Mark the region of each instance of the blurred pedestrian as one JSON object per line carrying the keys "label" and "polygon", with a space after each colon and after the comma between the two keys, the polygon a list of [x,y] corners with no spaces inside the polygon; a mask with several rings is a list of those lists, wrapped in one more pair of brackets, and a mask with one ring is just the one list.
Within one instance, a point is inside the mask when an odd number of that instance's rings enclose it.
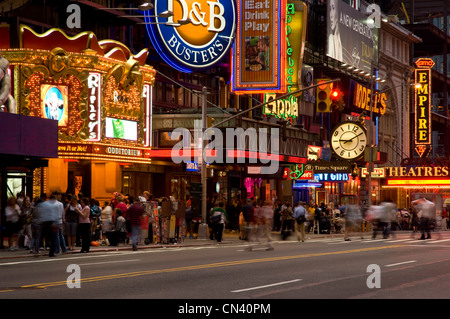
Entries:
{"label": "blurred pedestrian", "polygon": [[[345,228],[344,235],[344,240],[346,241],[350,241],[349,234],[350,236],[350,232],[355,231],[361,231],[360,226],[361,226],[362,218],[361,212],[359,206],[354,204],[350,204],[345,206],[344,221]],[[363,238],[362,235],[361,238]]]}
{"label": "blurred pedestrian", "polygon": [[420,239],[423,240],[427,239],[431,239],[431,226],[434,226],[436,215],[435,204],[432,202],[424,198],[419,199],[413,202],[413,203],[418,211],[419,222],[419,226],[421,233]]}
{"label": "blurred pedestrian", "polygon": [[7,201],[7,205],[5,209],[6,225],[6,235],[8,238],[8,246],[10,251],[14,251],[17,247],[17,243],[20,233],[22,229],[22,225],[20,222],[21,209],[17,202],[16,196],[11,196]]}
{"label": "blurred pedestrian", "polygon": [[81,210],[77,208],[78,216],[78,226],[81,238],[81,253],[88,253],[90,250],[91,241],[90,243],[90,229],[91,223],[89,218],[90,214],[89,200],[85,196],[80,200]]}
{"label": "blurred pedestrian", "polygon": [[30,247],[30,252],[34,254],[38,254],[39,252],[40,243],[41,237],[41,220],[38,207],[41,202],[42,204],[43,200],[39,197],[35,197],[32,204],[31,223],[31,227],[32,237]]}
{"label": "blurred pedestrian", "polygon": [[30,249],[32,237],[31,225],[32,217],[32,213],[33,209],[31,201],[29,196],[25,196],[22,206],[22,211],[20,219],[23,226],[22,225],[23,239],[23,244],[24,248]]}
{"label": "blurred pedestrian", "polygon": [[243,207],[242,211],[243,217],[243,222],[242,227],[243,231],[241,234],[241,239],[244,240],[249,240],[249,233],[250,233],[253,226],[253,221],[254,209],[253,204],[251,199],[246,199],[246,203]]}
{"label": "blurred pedestrian", "polygon": [[306,210],[303,205],[303,202],[299,201],[294,209],[293,214],[293,215],[295,222],[295,232],[297,236],[298,241],[300,241],[300,239],[303,243],[305,239],[305,230],[306,214],[307,214]]}
{"label": "blurred pedestrian", "polygon": [[294,218],[293,217],[293,211],[291,207],[290,203],[286,203],[286,207],[282,212],[282,218],[281,216],[282,224],[282,228],[281,233],[283,241],[287,239],[286,238],[290,236]]}
{"label": "blurred pedestrian", "polygon": [[219,244],[222,240],[225,223],[228,219],[227,218],[227,213],[225,209],[224,210],[224,205],[223,201],[218,201],[220,202],[216,202],[215,206],[211,211],[211,216],[210,214],[213,235]]}
{"label": "blurred pedestrian", "polygon": [[392,236],[395,237],[395,233],[394,233],[396,222],[397,224],[397,206],[389,199],[388,199],[380,204],[384,209],[385,211],[385,228],[383,234],[383,238],[386,239],[390,237],[388,236]]}
{"label": "blurred pedestrian", "polygon": [[271,201],[264,201],[255,208],[254,217],[254,227],[251,239],[248,246],[247,245],[247,250],[252,250],[255,244],[262,244],[266,246],[266,250],[274,250],[270,233],[271,228],[274,214],[273,206]]}
{"label": "blurred pedestrian", "polygon": [[128,208],[127,212],[128,218],[131,228],[132,247],[133,251],[137,251],[137,246],[140,241],[143,215],[145,214],[145,210],[138,196],[134,196],[133,199],[133,204]]}
{"label": "blurred pedestrian", "polygon": [[46,239],[46,242],[49,241],[49,257],[55,257],[56,250],[58,242],[57,237],[59,233],[59,226],[62,220],[63,211],[60,206],[61,203],[57,201],[56,194],[52,193],[49,200],[43,202],[38,206],[42,228],[42,235],[44,235]]}

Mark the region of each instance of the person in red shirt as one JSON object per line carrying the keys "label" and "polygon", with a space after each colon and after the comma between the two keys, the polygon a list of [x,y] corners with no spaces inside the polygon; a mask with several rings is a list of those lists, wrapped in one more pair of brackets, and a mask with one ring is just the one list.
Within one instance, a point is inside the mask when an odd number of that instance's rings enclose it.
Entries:
{"label": "person in red shirt", "polygon": [[133,203],[128,209],[127,213],[131,228],[132,243],[133,251],[137,251],[137,244],[140,239],[141,229],[141,224],[144,213],[145,215],[145,210],[141,202],[140,201],[138,196],[136,196]]}
{"label": "person in red shirt", "polygon": [[122,213],[122,218],[123,216],[126,220],[127,218],[127,207],[122,196],[118,195],[116,199],[117,203],[114,208],[115,209],[121,209]]}

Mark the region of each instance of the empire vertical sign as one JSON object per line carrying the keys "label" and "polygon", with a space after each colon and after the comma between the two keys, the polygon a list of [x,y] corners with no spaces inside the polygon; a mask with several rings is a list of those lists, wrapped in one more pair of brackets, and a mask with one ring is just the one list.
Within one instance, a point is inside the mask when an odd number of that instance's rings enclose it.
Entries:
{"label": "empire vertical sign", "polygon": [[431,69],[434,65],[434,60],[427,58],[421,58],[416,61],[415,79],[416,83],[420,84],[420,87],[415,89],[415,148],[418,155],[422,157],[430,151],[431,147],[431,73]]}

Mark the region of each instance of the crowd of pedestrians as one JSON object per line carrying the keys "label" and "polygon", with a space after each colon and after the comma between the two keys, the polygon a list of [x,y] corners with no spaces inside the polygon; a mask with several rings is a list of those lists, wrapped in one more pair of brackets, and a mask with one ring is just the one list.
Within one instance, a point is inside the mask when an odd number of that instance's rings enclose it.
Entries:
{"label": "crowd of pedestrians", "polygon": [[153,200],[149,192],[145,192],[140,196],[133,197],[115,193],[110,201],[106,201],[102,208],[98,201],[93,198],[86,198],[80,192],[77,196],[54,191],[49,197],[44,193],[32,200],[22,192],[8,198],[5,210],[5,235],[8,239],[8,249],[12,251],[22,248],[29,249],[31,253],[38,255],[42,251],[48,250],[50,257],[80,248],[80,253],[88,253],[92,244],[105,240],[111,245],[115,245],[126,242],[130,237],[133,249],[137,250],[137,245],[140,240],[142,224],[141,220],[146,213],[142,202]]}
{"label": "crowd of pedestrians", "polygon": [[[272,232],[278,232],[285,241],[293,232],[299,242],[305,242],[305,233],[344,233],[344,240],[348,241],[352,232],[364,233],[372,229],[373,240],[380,234],[385,238],[393,236],[396,229],[410,229],[414,232],[420,232],[422,240],[431,238],[431,232],[436,226],[436,209],[435,204],[425,199],[413,201],[409,211],[399,210],[393,202],[388,200],[370,207],[355,204],[337,205],[332,203],[316,205],[299,201],[292,207],[290,202],[253,200],[249,198],[244,204],[236,203],[227,206],[223,200],[208,201],[209,210],[208,221],[210,239],[221,243],[226,228],[232,231],[239,230],[239,239],[248,241],[250,250],[256,244],[261,244],[272,251]],[[145,203],[151,203],[160,210],[163,202],[169,199],[156,199],[148,192],[134,197],[117,193],[101,207],[98,201],[84,197],[80,192],[78,196],[53,192],[48,199],[45,193],[33,200],[21,193],[8,199],[5,211],[6,222],[5,233],[8,240],[8,248],[12,251],[20,247],[28,248],[32,254],[39,254],[40,250],[48,249],[50,257],[73,250],[80,246],[80,253],[88,253],[92,244],[106,239],[107,243],[114,246],[131,240],[132,249],[137,251],[137,246],[140,241],[144,215],[149,216],[148,237],[152,243],[155,217],[146,211]],[[193,238],[195,221],[191,209],[191,201],[187,197],[185,215],[182,223],[177,216],[177,236]],[[442,213],[444,229],[448,226],[448,217],[445,208]],[[181,231],[181,223],[186,230]]]}

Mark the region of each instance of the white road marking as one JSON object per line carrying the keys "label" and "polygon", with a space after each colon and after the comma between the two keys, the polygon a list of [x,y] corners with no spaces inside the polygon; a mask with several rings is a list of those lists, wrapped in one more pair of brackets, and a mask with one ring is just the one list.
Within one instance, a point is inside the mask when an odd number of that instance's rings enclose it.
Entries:
{"label": "white road marking", "polygon": [[412,261],[407,261],[393,264],[385,265],[385,267],[391,267],[405,264],[414,263],[418,261],[416,260],[410,260]]}
{"label": "white road marking", "polygon": [[450,239],[442,239],[444,240],[439,240],[429,241],[425,240],[425,242],[430,244],[434,243],[438,243],[443,242],[450,241]]}
{"label": "white road marking", "polygon": [[127,262],[140,261],[140,259],[132,259],[128,260],[114,261],[109,261],[93,263],[78,264],[79,266],[94,265],[104,264],[119,263]]}
{"label": "white road marking", "polygon": [[237,293],[254,290],[267,288],[270,287],[282,285],[297,282],[302,281],[302,279],[297,279],[289,281],[288,281],[271,284],[262,286],[247,288],[238,290],[230,291],[233,293]]}

